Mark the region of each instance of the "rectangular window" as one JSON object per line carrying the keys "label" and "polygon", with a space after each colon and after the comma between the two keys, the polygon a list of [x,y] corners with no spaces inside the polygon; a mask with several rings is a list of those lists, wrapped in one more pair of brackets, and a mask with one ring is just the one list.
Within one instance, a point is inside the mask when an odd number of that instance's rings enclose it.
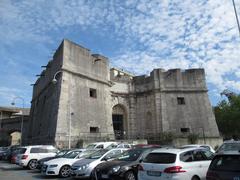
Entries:
{"label": "rectangular window", "polygon": [[177,97],[177,101],[178,105],[184,105],[185,104],[185,100],[184,97]]}
{"label": "rectangular window", "polygon": [[169,153],[165,153],[164,152],[160,153],[152,153],[148,154],[144,160],[143,161],[143,162],[150,163],[165,164],[170,164],[175,162],[176,160],[176,154]]}
{"label": "rectangular window", "polygon": [[90,127],[90,133],[98,133],[99,132],[99,128],[97,127]]}
{"label": "rectangular window", "polygon": [[30,153],[39,153],[40,152],[40,148],[31,148]]}
{"label": "rectangular window", "polygon": [[94,89],[90,88],[89,93],[90,97],[95,98],[97,98],[97,93],[96,89]]}
{"label": "rectangular window", "polygon": [[181,128],[181,132],[183,133],[187,133],[190,132],[190,128]]}

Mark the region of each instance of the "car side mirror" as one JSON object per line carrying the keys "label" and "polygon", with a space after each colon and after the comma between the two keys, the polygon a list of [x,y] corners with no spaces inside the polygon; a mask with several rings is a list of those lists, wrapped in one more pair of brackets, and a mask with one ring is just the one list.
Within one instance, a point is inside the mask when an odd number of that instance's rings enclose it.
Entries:
{"label": "car side mirror", "polygon": [[101,161],[107,161],[109,160],[105,157],[103,157]]}
{"label": "car side mirror", "polygon": [[143,161],[143,159],[141,159],[140,158],[139,163],[142,163]]}

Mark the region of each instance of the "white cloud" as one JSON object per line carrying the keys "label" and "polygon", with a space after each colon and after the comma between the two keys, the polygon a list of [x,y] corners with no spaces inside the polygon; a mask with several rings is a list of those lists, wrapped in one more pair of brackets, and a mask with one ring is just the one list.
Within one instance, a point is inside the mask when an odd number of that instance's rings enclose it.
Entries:
{"label": "white cloud", "polygon": [[[109,34],[116,39],[125,43],[117,55],[111,58],[112,64],[123,68],[138,74],[143,74],[150,71],[154,68],[191,68],[204,67],[207,75],[207,81],[215,86],[218,91],[227,88],[231,88],[235,90],[239,90],[239,84],[237,79],[228,78],[232,75],[239,77],[240,60],[240,40],[233,8],[231,1],[227,0],[218,1],[214,0],[163,0],[165,1],[152,0],[144,1],[129,0],[125,1],[119,0],[86,1],[82,0],[78,1],[55,0],[51,1],[43,0],[29,1],[15,1],[2,0],[0,3],[0,15],[1,25],[0,37],[3,41],[10,42],[21,41],[48,42],[54,39],[48,34],[65,30],[72,26],[76,26],[82,30],[94,29],[100,34],[107,38]],[[240,3],[236,1],[238,9],[239,11]]]}

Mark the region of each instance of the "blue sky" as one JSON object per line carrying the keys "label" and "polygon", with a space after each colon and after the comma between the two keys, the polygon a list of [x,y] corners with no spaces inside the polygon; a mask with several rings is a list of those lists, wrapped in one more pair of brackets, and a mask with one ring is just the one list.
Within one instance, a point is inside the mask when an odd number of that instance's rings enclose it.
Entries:
{"label": "blue sky", "polygon": [[[69,39],[89,49],[94,53],[100,53],[109,58],[112,66],[124,69],[137,75],[146,74],[156,68],[168,69],[173,68],[205,68],[210,100],[214,106],[222,99],[220,92],[227,88],[238,93],[240,89],[240,40],[233,8],[232,0],[125,0],[19,0],[0,0],[0,69],[1,73],[0,80],[0,106],[9,106],[14,96],[20,96],[24,98],[29,108],[33,89],[31,85],[37,79],[36,75],[42,71],[41,66],[46,65],[63,38]],[[240,0],[235,0],[239,17],[240,15]],[[17,102],[17,106],[21,106],[21,102]]]}

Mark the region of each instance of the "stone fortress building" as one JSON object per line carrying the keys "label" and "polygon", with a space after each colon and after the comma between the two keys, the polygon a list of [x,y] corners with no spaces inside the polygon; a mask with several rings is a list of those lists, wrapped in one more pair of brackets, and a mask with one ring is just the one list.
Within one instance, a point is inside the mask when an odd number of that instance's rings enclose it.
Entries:
{"label": "stone fortress building", "polygon": [[[162,69],[154,69],[149,76],[134,76],[129,73],[123,71],[115,68],[109,68],[109,62],[107,58],[98,54],[93,54],[87,49],[68,40],[64,40],[55,53],[52,60],[47,64],[46,69],[41,72],[40,76],[34,85],[33,90],[32,102],[30,116],[30,123],[28,139],[29,144],[55,144],[58,146],[66,147],[70,140],[73,147],[79,141],[126,139],[137,139],[157,136],[157,134],[165,132],[170,132],[180,136],[190,133],[203,134],[207,137],[219,137],[219,133],[210,102],[208,97],[204,71],[203,69],[189,69],[184,71],[179,69],[173,69],[166,71]],[[56,79],[53,84],[54,75]]]}

